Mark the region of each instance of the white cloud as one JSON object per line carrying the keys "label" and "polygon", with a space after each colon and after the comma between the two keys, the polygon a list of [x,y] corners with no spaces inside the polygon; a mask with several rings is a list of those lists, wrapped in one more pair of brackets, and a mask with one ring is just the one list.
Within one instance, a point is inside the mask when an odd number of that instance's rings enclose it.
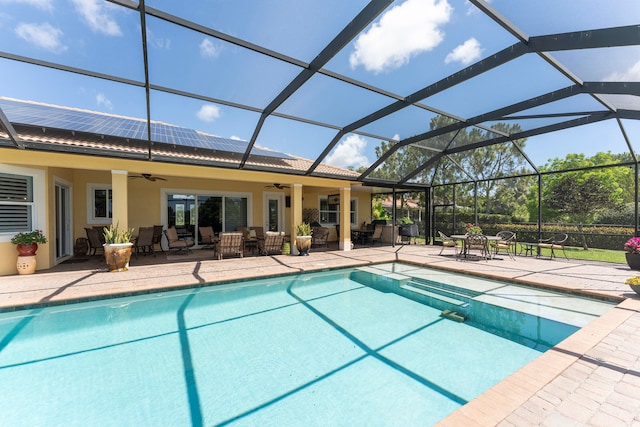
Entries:
{"label": "white cloud", "polygon": [[70,0],[75,6],[76,10],[84,18],[91,29],[95,32],[111,36],[118,36],[122,35],[121,29],[116,21],[110,15],[108,9],[111,9],[105,2],[97,0]]}
{"label": "white cloud", "polygon": [[216,120],[216,119],[220,117],[220,108],[216,106],[212,105],[203,105],[197,113],[197,117],[201,120],[208,122],[212,122]]}
{"label": "white cloud", "polygon": [[147,26],[147,42],[149,45],[159,49],[164,49],[171,50],[171,39],[168,38],[156,37],[154,33]]}
{"label": "white cloud", "polygon": [[113,105],[111,101],[102,93],[98,93],[96,96],[96,101],[98,105],[98,106],[102,106],[109,110],[113,110]]}
{"label": "white cloud", "polygon": [[640,81],[640,59],[628,69],[622,72],[615,72],[604,78],[605,81],[614,81],[629,82],[633,81],[635,82]]}
{"label": "white cloud", "polygon": [[0,0],[0,4],[5,3],[15,3],[24,4],[36,7],[36,8],[48,11],[53,11],[53,0]]}
{"label": "white cloud", "polygon": [[339,167],[345,168],[351,166],[357,167],[370,165],[368,158],[363,153],[364,150],[367,144],[366,140],[357,135],[350,135],[338,144],[334,150],[325,159],[326,163]]}
{"label": "white cloud", "polygon": [[467,65],[476,60],[480,58],[482,50],[478,41],[474,38],[470,38],[462,44],[453,49],[453,51],[447,55],[445,59],[445,63],[448,64],[452,62],[459,62],[464,65]]}
{"label": "white cloud", "polygon": [[200,43],[199,47],[201,56],[205,58],[214,58],[219,55],[219,50],[212,40],[208,38],[204,38],[202,42]]}
{"label": "white cloud", "polygon": [[41,48],[54,53],[59,53],[67,50],[67,46],[64,45],[61,40],[63,33],[60,29],[54,27],[48,23],[37,24],[23,23],[19,23],[15,30],[16,34],[21,38],[30,43]]}
{"label": "white cloud", "polygon": [[232,140],[242,141],[246,141],[238,136],[233,135],[229,138]]}
{"label": "white cloud", "polygon": [[351,54],[349,60],[352,68],[362,65],[369,71],[377,73],[397,68],[408,62],[411,57],[434,48],[443,41],[443,34],[438,27],[449,21],[453,9],[446,0],[409,0],[394,7],[383,15],[369,30],[358,37],[355,42],[355,49]]}

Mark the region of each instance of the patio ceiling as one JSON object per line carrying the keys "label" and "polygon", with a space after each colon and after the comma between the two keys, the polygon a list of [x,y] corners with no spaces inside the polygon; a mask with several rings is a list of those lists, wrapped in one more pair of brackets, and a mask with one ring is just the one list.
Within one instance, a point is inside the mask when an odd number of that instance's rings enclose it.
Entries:
{"label": "patio ceiling", "polygon": [[[185,156],[171,156],[171,147],[153,139],[152,124],[166,123],[244,142],[244,152],[216,161],[200,155],[198,164],[250,170],[264,170],[361,181],[369,185],[415,187],[445,184],[437,169],[453,164],[464,170],[464,158],[473,151],[492,146],[513,146],[523,161],[519,170],[500,171],[500,177],[537,173],[548,160],[571,153],[626,152],[634,162],[640,136],[640,4],[633,0],[585,0],[527,2],[468,0],[350,0],[257,2],[252,0],[175,2],[170,0],[44,0],[32,3],[7,0],[0,28],[0,78],[5,84],[0,95],[146,120],[145,138],[131,143],[131,157],[185,163]],[[34,140],[33,129],[26,129],[0,107],[0,141],[17,149],[54,150]],[[263,148],[310,160],[304,170],[270,169],[269,163],[253,161]],[[325,165],[356,169],[360,174],[343,174]],[[116,157],[127,157],[126,139],[121,139]],[[69,143],[63,150],[87,152],[87,147]],[[418,151],[419,163],[401,163]],[[110,155],[103,146],[97,155]]]}

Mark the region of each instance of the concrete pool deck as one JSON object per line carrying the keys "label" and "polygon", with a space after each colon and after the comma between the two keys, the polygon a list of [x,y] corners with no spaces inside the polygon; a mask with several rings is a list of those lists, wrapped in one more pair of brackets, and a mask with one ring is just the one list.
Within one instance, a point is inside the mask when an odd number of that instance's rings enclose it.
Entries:
{"label": "concrete pool deck", "polygon": [[0,312],[52,304],[62,304],[234,280],[393,261],[401,261],[488,277],[589,294],[620,301],[617,306],[440,422],[442,426],[500,425],[505,426],[551,425],[640,426],[640,298],[624,283],[624,279],[637,275],[624,264],[596,263],[559,259],[551,260],[519,256],[514,261],[505,256],[489,261],[459,261],[450,256],[438,256],[440,247],[417,245],[365,247],[348,252],[334,251],[313,251],[309,257],[282,256],[254,257],[214,260],[210,251],[195,251],[190,255],[159,255],[133,259],[129,272],[108,273],[100,256],[82,262],[65,264],[27,276],[0,276]]}

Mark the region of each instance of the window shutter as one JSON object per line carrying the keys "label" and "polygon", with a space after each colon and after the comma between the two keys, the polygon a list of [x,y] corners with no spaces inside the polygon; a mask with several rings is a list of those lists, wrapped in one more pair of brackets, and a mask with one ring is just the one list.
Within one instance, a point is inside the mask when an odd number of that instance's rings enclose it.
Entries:
{"label": "window shutter", "polygon": [[33,178],[28,176],[24,176],[8,174],[0,174],[0,233],[27,231],[32,231],[32,215],[33,189]]}

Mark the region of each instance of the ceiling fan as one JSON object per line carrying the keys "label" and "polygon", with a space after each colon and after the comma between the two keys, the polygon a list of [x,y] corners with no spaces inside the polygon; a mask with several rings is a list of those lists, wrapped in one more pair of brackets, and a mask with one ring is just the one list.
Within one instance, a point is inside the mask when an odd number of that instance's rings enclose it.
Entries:
{"label": "ceiling fan", "polygon": [[143,178],[149,181],[155,182],[157,180],[166,181],[167,179],[160,177],[154,176],[151,174],[143,173],[139,175],[131,175],[128,177],[133,178]]}
{"label": "ceiling fan", "polygon": [[268,185],[264,187],[267,188],[275,188],[279,190],[281,190],[289,188],[290,187],[277,183],[272,184],[274,185]]}

